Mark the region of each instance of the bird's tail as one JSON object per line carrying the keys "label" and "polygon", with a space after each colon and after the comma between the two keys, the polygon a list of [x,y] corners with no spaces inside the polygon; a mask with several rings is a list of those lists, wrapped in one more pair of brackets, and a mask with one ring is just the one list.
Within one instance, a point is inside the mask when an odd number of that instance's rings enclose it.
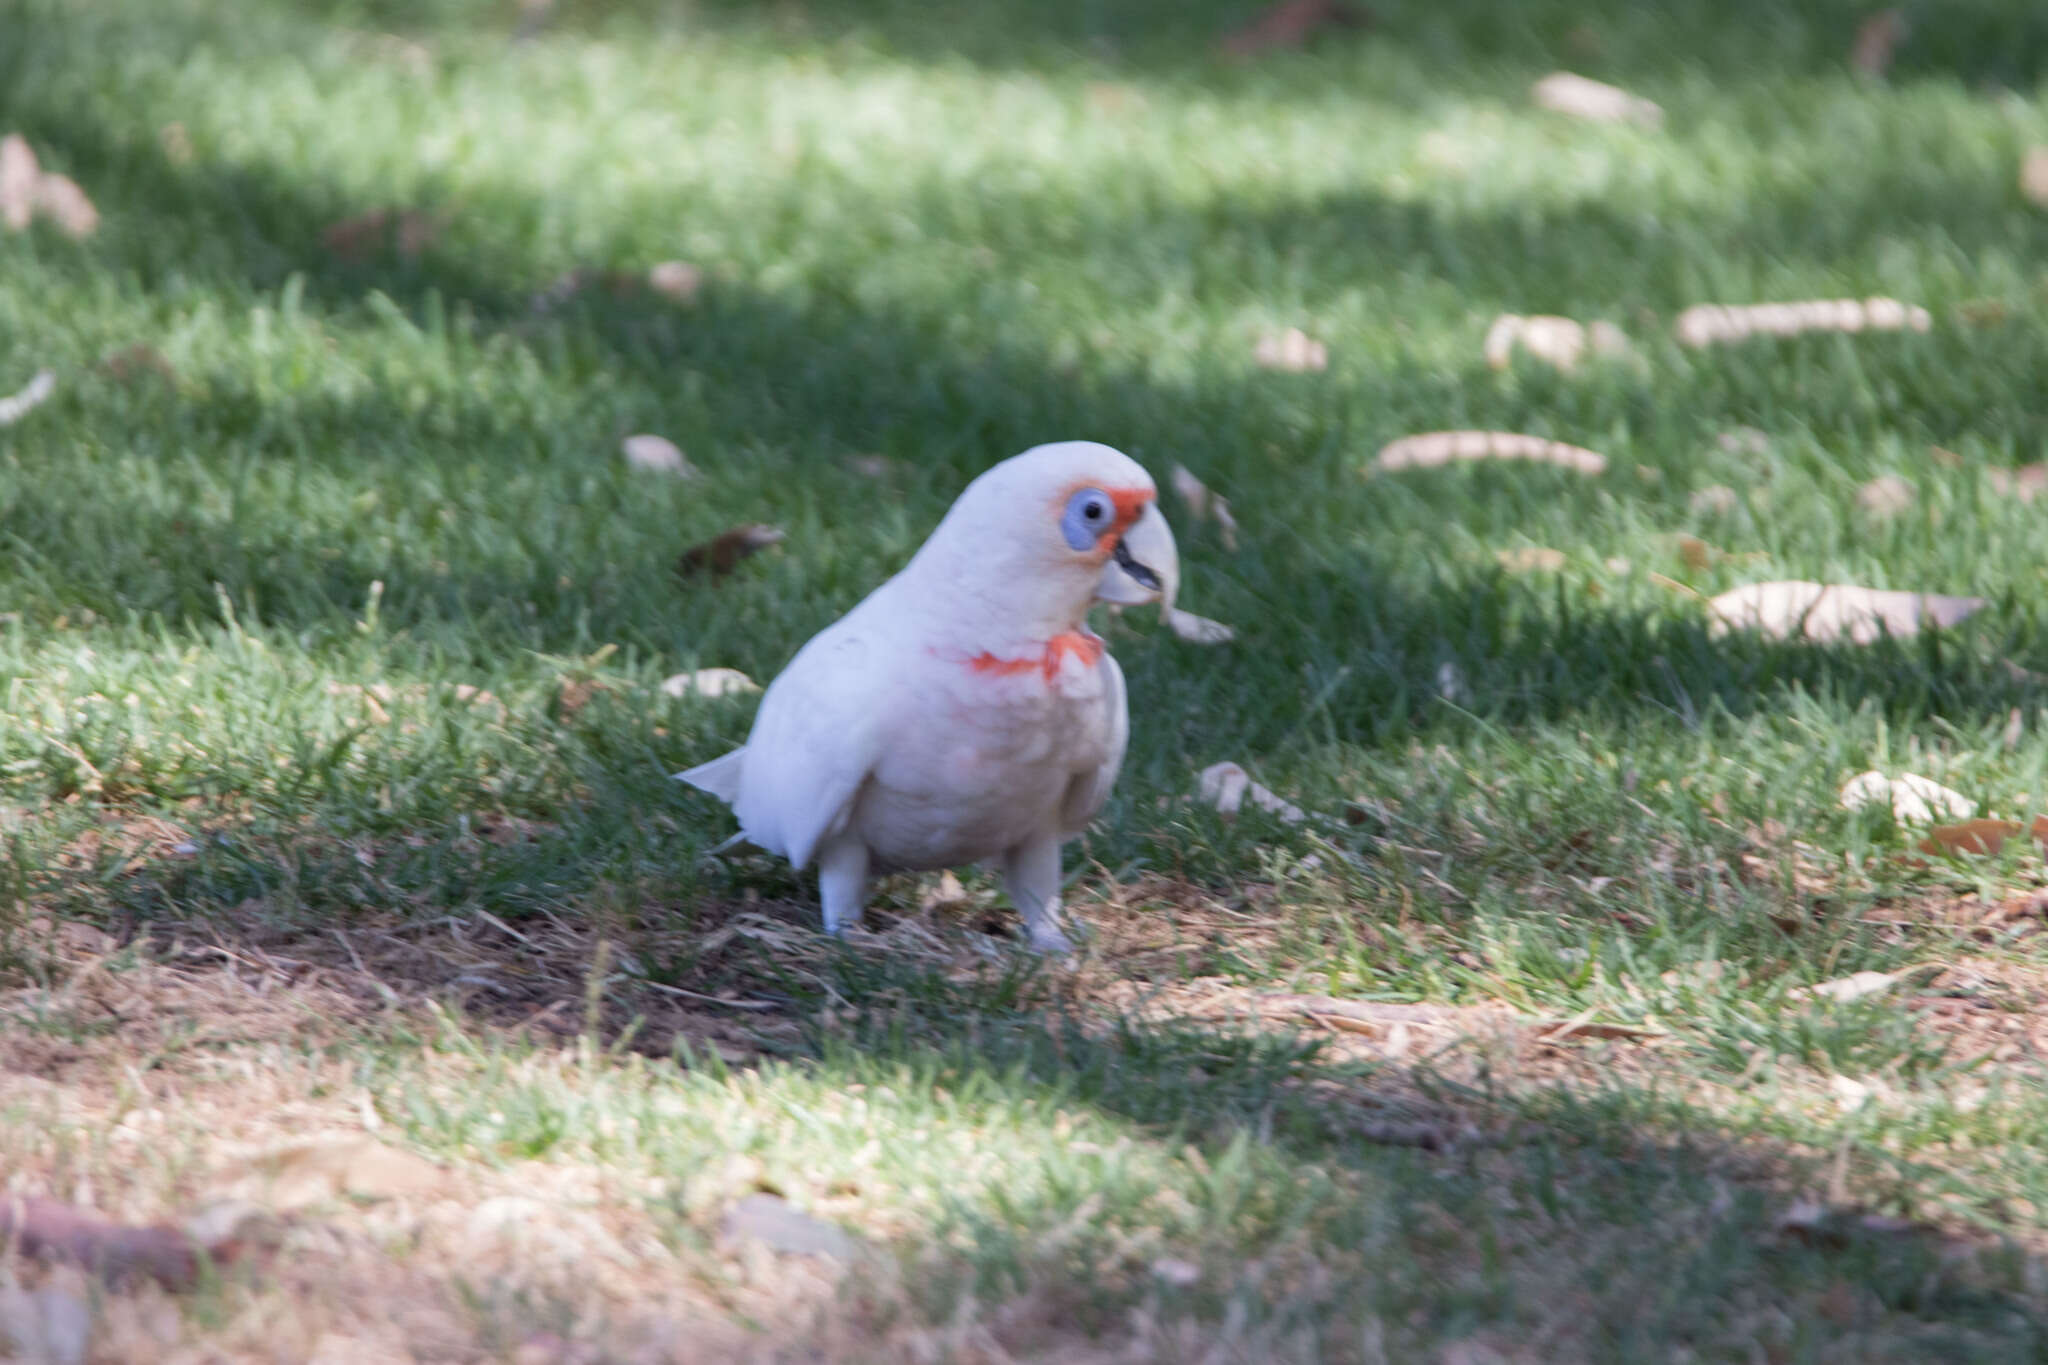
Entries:
{"label": "bird's tail", "polygon": [[673,780],[683,781],[731,805],[739,798],[746,748],[742,746],[716,759],[673,775]]}

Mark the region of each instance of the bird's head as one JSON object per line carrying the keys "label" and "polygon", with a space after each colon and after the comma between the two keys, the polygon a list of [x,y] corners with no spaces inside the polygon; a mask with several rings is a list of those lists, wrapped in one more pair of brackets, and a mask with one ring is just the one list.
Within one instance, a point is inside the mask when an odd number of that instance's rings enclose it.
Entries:
{"label": "bird's head", "polygon": [[1113,448],[1095,442],[1071,441],[1037,446],[991,467],[965,489],[930,542],[961,589],[977,596],[1030,596],[1071,626],[1094,600],[1130,605],[1161,601],[1170,609],[1178,587],[1179,569],[1175,540],[1157,504],[1157,486],[1140,464]]}

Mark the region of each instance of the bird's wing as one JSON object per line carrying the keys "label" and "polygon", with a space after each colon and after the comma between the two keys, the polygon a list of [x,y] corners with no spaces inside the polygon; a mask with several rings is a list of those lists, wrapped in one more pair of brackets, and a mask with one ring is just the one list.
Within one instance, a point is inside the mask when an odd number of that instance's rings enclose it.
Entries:
{"label": "bird's wing", "polygon": [[768,688],[746,745],[734,810],[748,839],[766,849],[785,855],[796,869],[804,867],[821,841],[844,828],[860,789],[880,756],[890,722],[889,691],[879,643],[850,616],[824,631],[805,646]]}
{"label": "bird's wing", "polygon": [[1104,651],[1098,664],[1104,679],[1103,701],[1110,726],[1105,760],[1092,772],[1078,775],[1068,789],[1062,811],[1062,820],[1068,837],[1080,834],[1100,810],[1117,780],[1126,751],[1129,731],[1126,691],[1123,675],[1113,656]]}

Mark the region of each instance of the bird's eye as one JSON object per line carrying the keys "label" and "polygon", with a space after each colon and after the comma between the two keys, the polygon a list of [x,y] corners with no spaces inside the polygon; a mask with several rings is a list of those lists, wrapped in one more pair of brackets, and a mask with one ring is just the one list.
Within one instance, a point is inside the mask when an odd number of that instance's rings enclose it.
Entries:
{"label": "bird's eye", "polygon": [[1100,489],[1082,488],[1069,498],[1062,517],[1061,529],[1070,548],[1084,552],[1096,549],[1100,538],[1112,523],[1112,505],[1109,496]]}

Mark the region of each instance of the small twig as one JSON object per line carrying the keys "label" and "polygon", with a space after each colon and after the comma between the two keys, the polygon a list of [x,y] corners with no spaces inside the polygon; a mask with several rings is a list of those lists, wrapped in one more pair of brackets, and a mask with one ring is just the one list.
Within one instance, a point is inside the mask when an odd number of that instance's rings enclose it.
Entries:
{"label": "small twig", "polygon": [[774,1003],[766,1001],[729,999],[692,991],[643,978],[629,978],[641,985],[661,993],[687,998],[741,1010],[772,1011],[780,1007]]}

